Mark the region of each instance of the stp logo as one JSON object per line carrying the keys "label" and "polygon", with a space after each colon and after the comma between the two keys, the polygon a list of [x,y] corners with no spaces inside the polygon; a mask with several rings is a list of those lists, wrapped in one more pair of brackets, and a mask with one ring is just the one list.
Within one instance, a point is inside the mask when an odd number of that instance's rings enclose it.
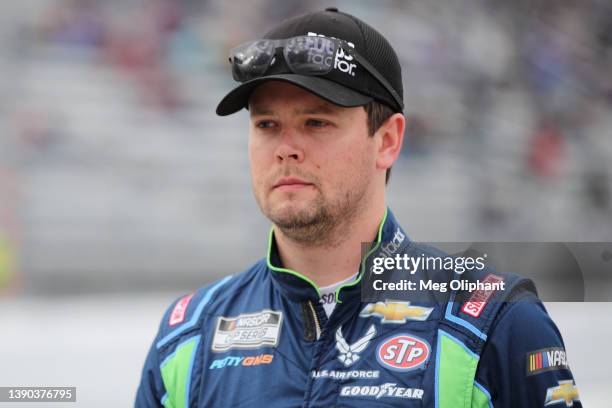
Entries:
{"label": "stp logo", "polygon": [[407,371],[422,367],[428,359],[430,354],[430,346],[426,341],[408,334],[400,334],[389,338],[380,344],[377,349],[377,360],[382,365],[397,371]]}

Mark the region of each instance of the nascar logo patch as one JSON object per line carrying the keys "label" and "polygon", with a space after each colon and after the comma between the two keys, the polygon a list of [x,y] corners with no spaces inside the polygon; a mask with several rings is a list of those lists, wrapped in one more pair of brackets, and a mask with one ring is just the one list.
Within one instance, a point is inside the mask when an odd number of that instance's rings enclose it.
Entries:
{"label": "nascar logo patch", "polygon": [[535,351],[527,354],[527,359],[526,364],[528,376],[548,371],[564,369],[569,369],[567,364],[566,353],[564,348],[554,347],[552,348],[548,348]]}
{"label": "nascar logo patch", "polygon": [[266,346],[275,347],[278,343],[282,321],[282,312],[269,310],[262,310],[261,312],[250,314],[242,314],[235,317],[219,317],[213,338],[212,347],[212,351],[217,352],[223,352],[234,348],[245,349],[254,349]]}

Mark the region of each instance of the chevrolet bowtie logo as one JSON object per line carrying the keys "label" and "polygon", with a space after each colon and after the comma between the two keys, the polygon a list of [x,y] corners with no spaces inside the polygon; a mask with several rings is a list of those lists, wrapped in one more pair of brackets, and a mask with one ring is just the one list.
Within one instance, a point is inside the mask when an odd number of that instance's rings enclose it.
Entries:
{"label": "chevrolet bowtie logo", "polygon": [[579,400],[578,390],[575,385],[573,380],[565,380],[563,381],[559,381],[559,385],[555,387],[548,388],[545,402],[545,406],[547,406],[559,403],[564,402],[567,407],[572,407],[574,402]]}
{"label": "chevrolet bowtie logo", "polygon": [[404,323],[408,320],[412,320],[423,321],[427,320],[434,308],[415,306],[411,306],[410,302],[390,301],[383,302],[371,303],[365,306],[365,307],[360,314],[361,317],[369,317],[373,316],[380,317],[382,323]]}

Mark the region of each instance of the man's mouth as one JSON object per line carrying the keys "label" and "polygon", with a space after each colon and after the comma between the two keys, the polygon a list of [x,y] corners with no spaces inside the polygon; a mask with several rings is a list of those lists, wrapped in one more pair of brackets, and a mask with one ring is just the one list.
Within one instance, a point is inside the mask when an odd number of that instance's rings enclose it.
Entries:
{"label": "man's mouth", "polygon": [[313,186],[313,184],[299,178],[293,177],[283,177],[276,182],[273,186],[273,190],[285,191],[287,192],[294,191],[298,191]]}

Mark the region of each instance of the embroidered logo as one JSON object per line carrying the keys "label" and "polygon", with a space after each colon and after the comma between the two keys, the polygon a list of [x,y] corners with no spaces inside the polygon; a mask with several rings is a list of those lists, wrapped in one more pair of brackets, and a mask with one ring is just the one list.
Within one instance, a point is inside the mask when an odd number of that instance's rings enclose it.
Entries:
{"label": "embroidered logo", "polygon": [[353,344],[349,345],[342,334],[341,328],[340,326],[336,332],[336,347],[339,352],[338,360],[343,363],[346,368],[350,366],[360,359],[360,353],[367,348],[371,340],[376,334],[376,329],[374,325],[371,325],[365,336],[359,339]]}

